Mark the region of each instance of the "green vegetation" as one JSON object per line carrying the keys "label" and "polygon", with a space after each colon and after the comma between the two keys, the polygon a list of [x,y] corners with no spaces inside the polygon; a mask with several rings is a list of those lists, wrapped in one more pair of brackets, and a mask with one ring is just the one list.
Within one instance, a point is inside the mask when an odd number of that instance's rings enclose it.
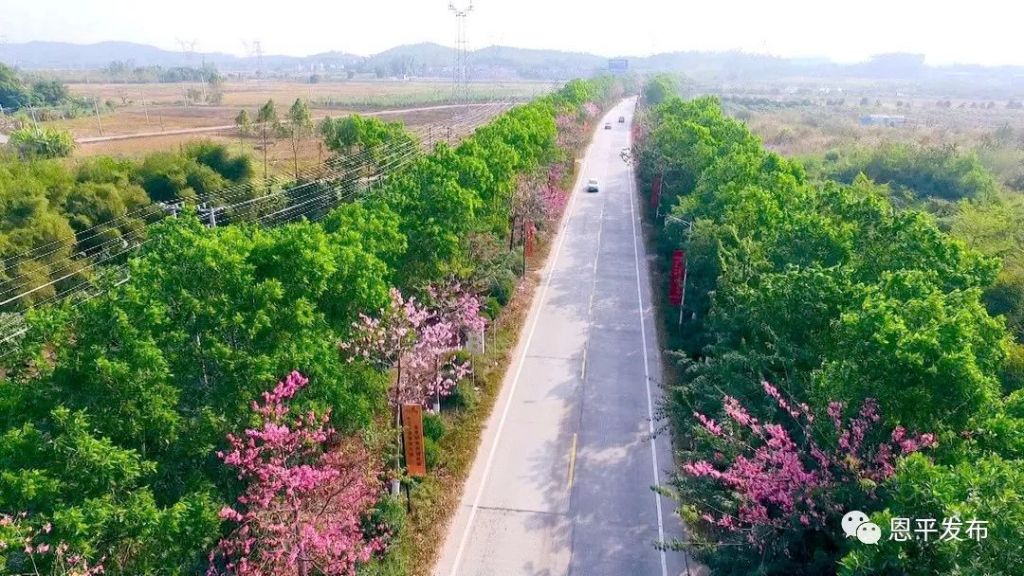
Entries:
{"label": "green vegetation", "polygon": [[[253,170],[249,157],[232,155],[222,146],[200,142],[188,146],[179,153],[154,153],[138,163],[105,157],[94,158],[71,165],[33,155],[23,159],[0,162],[0,281],[1,301],[35,288],[39,289],[21,300],[1,307],[8,309],[46,300],[94,274],[86,267],[87,261],[74,258],[79,254],[96,257],[109,256],[145,239],[145,223],[165,213],[152,202],[191,200],[209,193],[214,199],[225,186],[250,181]],[[21,148],[21,140],[12,137],[12,145]]]}
{"label": "green vegetation", "polygon": [[[518,272],[506,244],[512,224],[513,198],[521,179],[571,165],[572,159],[558,145],[557,117],[582,118],[578,111],[617,96],[613,80],[572,83],[571,88],[509,111],[454,148],[444,143],[360,198],[336,207],[320,222],[301,221],[270,229],[248,224],[208,228],[189,211],[151,227],[141,255],[129,261],[130,280],[92,299],[34,310],[19,349],[4,358],[0,377],[0,514],[29,513],[21,528],[0,517],[0,541],[19,544],[0,551],[0,560],[9,572],[24,573],[31,561],[53,562],[19,547],[26,529],[56,548],[59,541],[112,574],[194,574],[205,570],[208,554],[229,528],[217,513],[244,489],[217,456],[227,434],[254,425],[251,405],[283,375],[297,369],[310,379],[292,403],[295,413],[331,411],[331,425],[346,436],[359,436],[380,455],[394,453],[386,390],[391,375],[362,361],[346,362],[337,347],[350,336],[361,314],[374,314],[388,302],[390,288],[424,296],[428,285],[456,280],[487,296],[494,277]],[[38,236],[52,230],[67,256],[76,249],[73,223],[85,210],[69,213],[68,196],[99,187],[146,202],[158,199],[183,199],[215,189],[216,179],[248,178],[252,167],[218,148],[206,145],[149,158],[140,165],[103,158],[71,170],[51,161],[8,165],[4,201],[19,202],[13,190],[36,189],[32,204],[3,213],[26,215],[11,222],[20,233],[2,236],[6,255],[41,245]],[[367,574],[404,574],[413,545],[397,545],[363,568]],[[406,537],[400,505],[386,497],[377,506],[374,521],[399,541]],[[430,422],[431,458],[443,471],[447,439],[460,433]],[[463,381],[452,400],[456,411],[472,402],[473,386]],[[414,499],[430,501],[437,487],[428,481],[413,485]],[[357,138],[351,146],[368,146]]]}
{"label": "green vegetation", "polygon": [[30,126],[26,126],[13,131],[9,136],[8,145],[14,149],[20,158],[27,160],[39,158],[62,158],[70,156],[74,149],[75,145],[72,135],[64,130]]}
{"label": "green vegetation", "polygon": [[[724,115],[715,99],[669,99],[646,112],[647,133],[640,148],[640,175],[647,189],[655,175],[665,176],[661,212],[672,214],[655,233],[662,263],[670,251],[681,246],[688,256],[687,323],[672,339],[681,359],[679,380],[671,382],[669,411],[685,466],[673,485],[692,533],[685,545],[716,574],[1014,574],[1024,569],[1024,555],[1012,534],[1024,512],[1024,485],[1016,472],[1024,465],[1024,413],[1020,411],[1021,361],[1003,321],[984,306],[996,302],[1019,314],[1017,280],[1007,280],[1000,300],[992,290],[1000,271],[999,257],[1018,248],[1001,236],[1012,218],[1007,211],[968,209],[954,228],[988,246],[987,255],[942,232],[930,214],[894,208],[891,189],[859,175],[862,171],[909,193],[917,201],[931,197],[989,202],[998,188],[971,156],[905,147],[826,160],[821,181],[810,180],[803,165],[766,151],[741,123]],[[952,544],[887,542],[867,547],[845,538],[839,523],[845,510],[863,510],[888,533],[890,517],[988,519],[990,539]],[[761,457],[774,452],[781,459],[760,469]],[[722,441],[747,430],[744,446]],[[750,433],[750,417],[766,425]],[[891,467],[888,459],[913,452]],[[907,445],[912,432],[927,433]],[[755,458],[747,450],[769,447]]]}
{"label": "green vegetation", "polygon": [[5,112],[9,113],[16,112],[29,107],[46,107],[70,105],[80,105],[81,103],[70,95],[66,87],[61,82],[54,80],[45,80],[27,81],[17,74],[15,70],[5,65],[0,62],[0,107]]}
{"label": "green vegetation", "polygon": [[658,75],[647,82],[644,86],[642,96],[645,102],[651,106],[657,106],[673,95],[677,94],[677,83],[674,77],[667,75]]}
{"label": "green vegetation", "polygon": [[889,143],[876,148],[858,148],[827,153],[820,162],[810,161],[806,163],[809,172],[822,178],[850,184],[862,173],[876,183],[889,185],[895,201],[919,205],[923,199],[947,203],[964,199],[991,200],[996,196],[998,184],[995,178],[983,167],[976,154],[960,152],[953,148],[938,148],[896,143]]}
{"label": "green vegetation", "polygon": [[216,85],[222,82],[223,78],[214,66],[206,65],[200,68],[194,67],[173,67],[167,68],[159,66],[135,66],[132,61],[111,61],[101,72],[112,82],[127,82],[136,83],[159,82],[164,83],[187,82],[204,82]]}

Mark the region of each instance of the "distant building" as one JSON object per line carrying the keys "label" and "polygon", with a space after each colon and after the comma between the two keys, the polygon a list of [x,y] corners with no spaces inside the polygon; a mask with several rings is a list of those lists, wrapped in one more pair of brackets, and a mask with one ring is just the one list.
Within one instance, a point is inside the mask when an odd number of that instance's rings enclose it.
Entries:
{"label": "distant building", "polygon": [[906,124],[906,117],[901,115],[869,114],[860,117],[860,126],[876,126],[899,127]]}
{"label": "distant building", "polygon": [[614,59],[608,59],[608,71],[615,73],[624,73],[628,71],[629,67],[629,63],[628,59],[620,58]]}

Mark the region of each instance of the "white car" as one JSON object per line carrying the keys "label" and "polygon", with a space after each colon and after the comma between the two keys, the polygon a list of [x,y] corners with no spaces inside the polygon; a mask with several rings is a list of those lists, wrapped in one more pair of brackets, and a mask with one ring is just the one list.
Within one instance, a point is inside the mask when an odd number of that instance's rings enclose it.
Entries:
{"label": "white car", "polygon": [[586,188],[586,192],[599,192],[599,183],[596,178],[592,178],[587,181]]}

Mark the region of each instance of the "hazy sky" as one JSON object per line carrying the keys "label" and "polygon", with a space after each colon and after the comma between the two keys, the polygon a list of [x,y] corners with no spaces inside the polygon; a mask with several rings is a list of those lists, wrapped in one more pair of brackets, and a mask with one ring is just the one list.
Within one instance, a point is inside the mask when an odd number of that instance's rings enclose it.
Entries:
{"label": "hazy sky", "polygon": [[[1014,0],[978,0],[953,2],[945,0],[865,0],[837,2],[826,0],[720,0],[695,2],[655,0],[478,0],[468,23],[471,49],[495,44],[592,52],[603,55],[638,55],[677,50],[738,50],[789,56],[827,56],[840,61],[856,61],[881,52],[906,51],[926,54],[930,63],[1024,64],[1024,42],[1019,38],[1024,5]],[[44,40],[79,42],[127,40],[178,50],[178,40],[197,40],[197,50],[245,54],[245,42],[259,38],[265,53],[304,55],[332,49],[366,55],[403,43],[430,41],[452,45],[455,25],[445,0],[291,1],[181,0],[0,0],[0,39],[9,42]]]}

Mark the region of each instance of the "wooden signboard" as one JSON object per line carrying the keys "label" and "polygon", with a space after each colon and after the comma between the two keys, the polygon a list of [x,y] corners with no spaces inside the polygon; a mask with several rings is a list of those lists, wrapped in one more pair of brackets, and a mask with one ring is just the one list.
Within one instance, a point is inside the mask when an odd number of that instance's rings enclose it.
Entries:
{"label": "wooden signboard", "polygon": [[407,471],[410,476],[425,476],[427,472],[425,456],[423,429],[422,406],[415,404],[406,404],[402,406],[403,438]]}

